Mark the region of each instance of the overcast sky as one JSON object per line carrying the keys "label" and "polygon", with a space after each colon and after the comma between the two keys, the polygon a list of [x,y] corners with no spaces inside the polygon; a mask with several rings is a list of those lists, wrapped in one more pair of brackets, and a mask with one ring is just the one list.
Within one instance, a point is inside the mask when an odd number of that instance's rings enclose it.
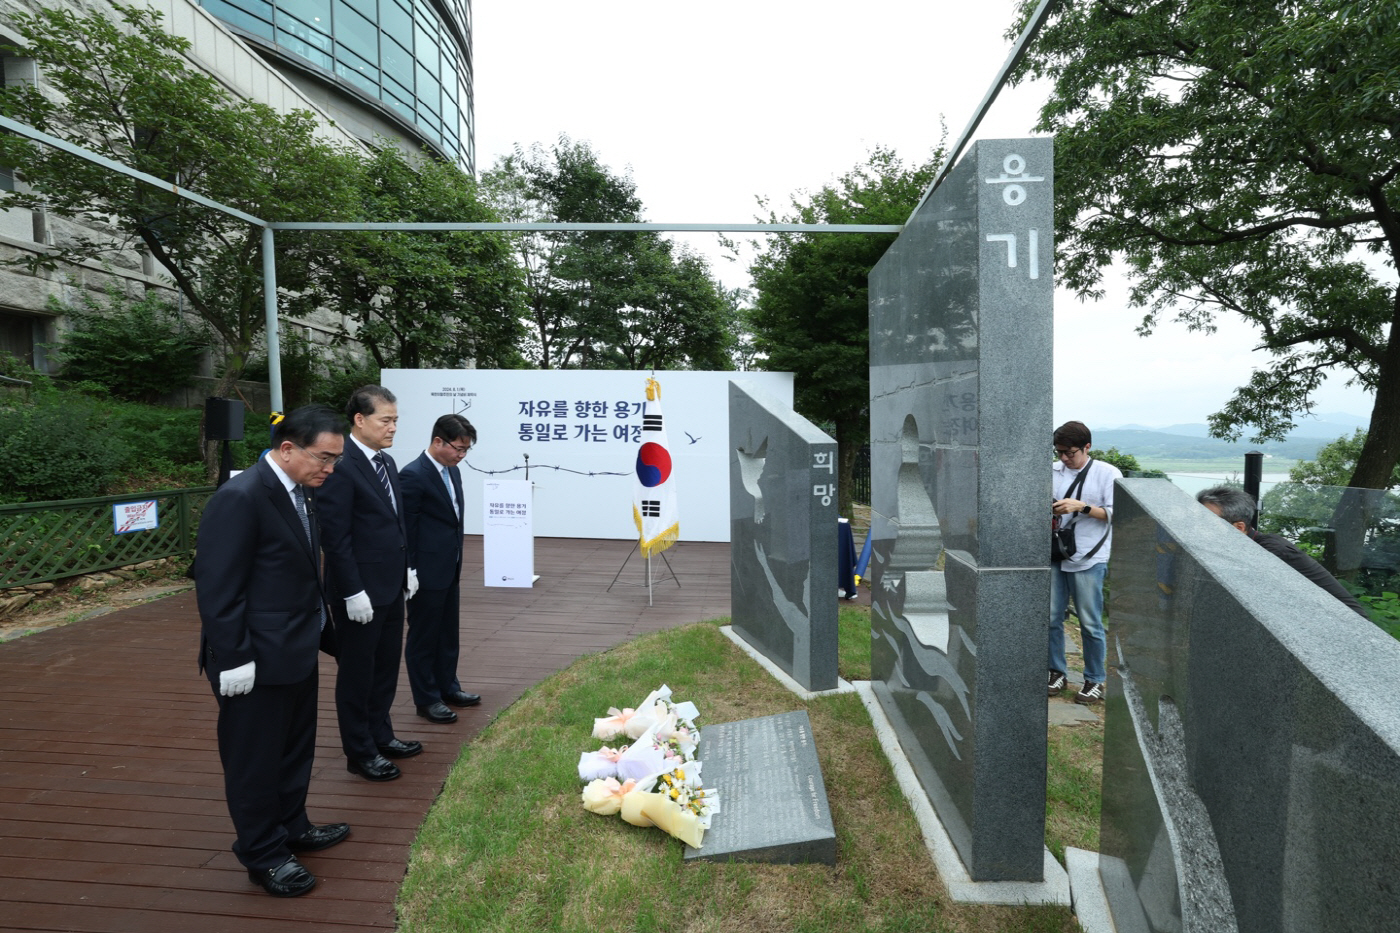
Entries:
{"label": "overcast sky", "polygon": [[[989,0],[976,4],[946,0],[867,0],[860,4],[822,0],[716,0],[703,4],[640,0],[475,0],[473,37],[477,162],[482,172],[515,146],[551,142],[562,134],[589,142],[605,163],[619,171],[630,169],[649,222],[752,222],[759,218],[758,196],[783,209],[794,192],[820,187],[857,164],[877,145],[892,147],[908,162],[922,161],[940,141],[945,122],[949,145],[960,136],[1011,49],[1003,34],[1014,17],[1012,0]],[[1095,427],[1203,422],[1264,361],[1251,331],[1230,321],[1211,337],[1168,323],[1146,340],[1133,332],[1142,314],[1124,306],[1120,287],[1102,301],[1086,305],[1062,290],[1056,296],[1055,420],[1081,419]],[[1044,89],[1025,87],[1002,93],[976,138],[1029,136]],[[748,285],[747,260],[728,262],[714,234],[677,237],[710,259],[716,275],[729,287]],[[1368,416],[1371,398],[1334,378],[1318,397],[1318,411]]]}

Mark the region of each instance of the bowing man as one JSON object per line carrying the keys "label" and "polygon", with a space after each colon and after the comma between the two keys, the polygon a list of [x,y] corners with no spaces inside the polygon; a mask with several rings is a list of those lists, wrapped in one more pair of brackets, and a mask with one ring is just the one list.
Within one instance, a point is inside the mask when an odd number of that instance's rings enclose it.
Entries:
{"label": "bowing man", "polygon": [[477,431],[461,414],[449,414],[436,419],[429,447],[399,473],[403,494],[410,566],[417,568],[421,589],[407,604],[408,633],[405,659],[417,715],[433,723],[452,723],[458,718],[449,705],[463,708],[479,705],[481,696],[463,691],[457,673],[459,642],[460,577],[463,545],[463,488],[459,464],[476,441]]}
{"label": "bowing man", "polygon": [[318,646],[334,642],[319,575],[318,532],[313,493],[331,474],[344,449],[343,424],[336,412],[321,406],[307,406],[294,411],[274,427],[271,450],[254,466],[229,480],[213,495],[203,511],[193,572],[202,627],[199,666],[209,679],[219,706],[217,736],[227,803],[237,836],[232,849],[252,880],[274,896],[304,895],[317,879],[301,865],[294,853],[324,849],[346,839],[351,829],[345,822],[315,827],[309,820],[305,807],[315,748],[318,680]]}
{"label": "bowing man", "polygon": [[401,769],[388,759],[413,757],[423,750],[420,742],[399,740],[394,733],[389,711],[396,693],[402,649],[405,593],[411,597],[417,589],[417,577],[408,560],[403,515],[403,497],[394,460],[381,452],[393,444],[398,417],[395,395],[380,385],[357,388],[347,404],[346,413],[351,425],[343,463],[321,490],[322,546],[326,559],[328,589],[340,647],[335,695],[338,723],[348,771],[375,782],[399,778]]}

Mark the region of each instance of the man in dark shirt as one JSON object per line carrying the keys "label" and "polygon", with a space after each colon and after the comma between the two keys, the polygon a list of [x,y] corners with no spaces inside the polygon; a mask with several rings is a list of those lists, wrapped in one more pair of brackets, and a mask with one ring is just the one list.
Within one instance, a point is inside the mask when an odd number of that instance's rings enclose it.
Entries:
{"label": "man in dark shirt", "polygon": [[1265,549],[1282,559],[1301,574],[1369,621],[1370,617],[1363,605],[1332,576],[1324,567],[1285,538],[1275,534],[1262,534],[1252,527],[1255,510],[1254,498],[1239,487],[1217,486],[1199,492],[1196,499],[1209,510],[1224,519]]}

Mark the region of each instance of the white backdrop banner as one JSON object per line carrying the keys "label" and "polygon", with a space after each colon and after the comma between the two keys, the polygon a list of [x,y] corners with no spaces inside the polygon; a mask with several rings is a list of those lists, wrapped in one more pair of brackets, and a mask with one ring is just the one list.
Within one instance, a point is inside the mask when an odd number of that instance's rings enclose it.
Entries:
{"label": "white backdrop banner", "polygon": [[[482,502],[482,484],[488,479],[523,480],[527,463],[534,488],[534,535],[548,537],[636,539],[632,503],[648,372],[563,370],[382,370],[381,383],[398,397],[399,423],[391,453],[400,469],[419,455],[430,442],[433,422],[443,414],[460,413],[478,430],[478,440],[461,465],[465,503]],[[792,373],[675,371],[654,374],[661,386],[672,459],[682,541],[729,541],[728,385],[730,381],[790,405],[793,397]],[[465,516],[466,534],[482,534],[484,516],[469,505]]]}

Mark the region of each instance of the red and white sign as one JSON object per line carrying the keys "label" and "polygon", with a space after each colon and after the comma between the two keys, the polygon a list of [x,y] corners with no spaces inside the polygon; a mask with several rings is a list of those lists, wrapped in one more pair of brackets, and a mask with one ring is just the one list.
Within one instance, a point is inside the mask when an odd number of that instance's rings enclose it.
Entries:
{"label": "red and white sign", "polygon": [[141,502],[114,504],[113,508],[114,512],[114,534],[121,534],[143,530],[155,530],[158,526],[157,500],[149,500]]}

